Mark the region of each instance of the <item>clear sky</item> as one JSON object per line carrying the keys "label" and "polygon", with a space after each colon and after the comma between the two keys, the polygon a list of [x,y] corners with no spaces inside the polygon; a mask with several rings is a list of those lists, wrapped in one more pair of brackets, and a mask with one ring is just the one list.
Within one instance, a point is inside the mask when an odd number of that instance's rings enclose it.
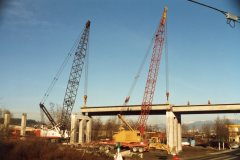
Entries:
{"label": "clear sky", "polygon": [[[192,104],[206,104],[209,98],[212,103],[240,103],[240,84],[239,59],[240,23],[234,28],[229,27],[224,16],[220,13],[184,0],[100,0],[43,0],[39,1],[25,0],[9,0],[1,1],[0,22],[0,107],[11,110],[17,116],[23,112],[27,112],[30,118],[39,119],[39,104],[46,90],[74,42],[83,29],[87,19],[91,20],[91,26],[89,46],[90,60],[89,59],[88,106],[95,106],[122,105],[135,75],[146,52],[158,24],[161,18],[164,6],[168,6],[167,20],[168,36],[170,102],[175,105],[186,104],[188,100]],[[46,103],[51,102],[62,105],[72,62],[72,58],[62,74]],[[149,58],[130,100],[130,104],[141,104],[150,60]],[[154,103],[165,103],[165,64],[163,56],[160,66],[160,71],[154,99]],[[200,0],[202,2],[239,15],[239,9],[227,0],[217,1]],[[81,80],[76,103],[73,111],[77,112],[83,103],[83,95],[84,73]],[[217,115],[209,116],[198,115],[182,117],[185,121],[214,119]]]}

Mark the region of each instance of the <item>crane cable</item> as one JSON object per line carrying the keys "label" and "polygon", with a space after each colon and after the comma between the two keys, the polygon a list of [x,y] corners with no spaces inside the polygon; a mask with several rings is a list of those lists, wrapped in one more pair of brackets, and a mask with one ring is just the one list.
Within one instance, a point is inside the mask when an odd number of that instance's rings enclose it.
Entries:
{"label": "crane cable", "polygon": [[151,53],[150,51],[152,48],[156,33],[157,33],[158,27],[159,26],[157,26],[155,31],[153,35],[149,45],[148,46],[147,50],[141,62],[136,74],[135,73],[134,79],[132,83],[130,88],[126,97],[123,105],[126,106],[128,103],[131,97],[133,91],[140,76],[144,66],[150,53]]}
{"label": "crane cable", "polygon": [[[54,87],[60,76],[67,64],[71,56],[73,55],[74,51],[74,50],[77,46],[80,39],[80,35],[81,35],[83,31],[79,34],[79,35],[77,39],[75,41],[73,46],[68,53],[63,62],[58,70],[49,86],[46,91],[40,103],[43,104],[44,104],[47,99],[52,91],[52,90]],[[40,117],[42,124],[45,124],[45,118],[44,113],[40,107]]]}
{"label": "crane cable", "polygon": [[[83,99],[84,97],[84,102],[83,107],[86,107],[87,106],[87,102],[88,94],[87,95],[88,91],[88,75],[89,61],[89,55],[90,51],[89,53],[90,44],[89,42],[91,41],[88,41],[87,50],[85,64],[85,78],[84,82],[85,80],[84,84],[85,82],[84,87],[84,95]],[[89,33],[89,38],[90,36],[90,31]]]}
{"label": "crane cable", "polygon": [[75,42],[73,46],[70,50],[66,57],[65,58],[63,62],[58,70],[49,86],[46,91],[41,101],[41,102],[43,105],[49,96],[51,92],[54,87],[60,76],[67,64],[70,58],[73,54],[74,53],[74,49],[76,48],[78,43],[80,39],[80,36],[78,36],[78,37],[75,41]]}
{"label": "crane cable", "polygon": [[125,106],[127,105],[129,101],[133,91],[139,78],[141,73],[143,69],[143,67],[145,64],[148,57],[150,53],[150,50],[153,42],[153,38],[149,46],[148,47],[147,52],[145,54],[143,59],[137,72],[135,76],[134,75],[134,79],[131,86],[129,90],[126,98],[123,105]]}
{"label": "crane cable", "polygon": [[[135,75],[132,83],[127,95],[123,104],[123,106],[129,105],[128,104],[128,103],[132,94],[133,91],[140,76],[144,66],[150,53],[151,53],[150,50],[152,49],[153,43],[155,39],[155,36],[158,30],[158,24],[157,26],[151,40],[149,45],[148,46],[147,50],[141,62],[136,74]],[[123,110],[123,108],[119,113],[123,118],[123,113],[122,115]],[[120,128],[121,128],[123,124],[121,123],[119,119],[117,120],[119,120],[118,123],[119,125],[120,123]],[[166,81],[168,81],[167,79]]]}
{"label": "crane cable", "polygon": [[168,52],[168,41],[167,37],[168,39],[167,32],[167,21],[166,19],[165,28],[165,33],[164,31],[165,36],[164,34],[165,40],[165,47],[164,45],[165,53],[165,70],[166,74],[165,72],[166,76],[166,99],[168,104],[169,102],[169,98],[170,94],[169,89],[169,67]]}

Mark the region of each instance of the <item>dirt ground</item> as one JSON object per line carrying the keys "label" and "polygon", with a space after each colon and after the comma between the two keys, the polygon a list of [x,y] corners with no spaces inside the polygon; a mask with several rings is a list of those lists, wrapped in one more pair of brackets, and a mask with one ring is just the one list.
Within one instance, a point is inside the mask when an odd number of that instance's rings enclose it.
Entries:
{"label": "dirt ground", "polygon": [[0,154],[1,160],[34,160],[32,159],[41,160],[77,160],[75,159],[84,160],[112,160],[112,158],[105,155],[96,151],[89,152],[85,151],[78,151],[75,149],[68,146],[64,146],[60,144],[52,143],[41,140],[25,140],[23,141],[19,140],[9,141],[1,140],[0,138]]}
{"label": "dirt ground", "polygon": [[206,147],[195,146],[197,147],[184,146],[186,147],[183,147],[183,151],[179,154],[179,157],[181,157],[181,160],[188,159],[188,158],[192,158],[197,157],[195,158],[211,153],[216,152],[217,150],[212,148]]}
{"label": "dirt ground", "polygon": [[[69,146],[65,146],[60,144],[50,143],[45,141],[39,140],[23,141],[19,140],[11,141],[4,141],[0,139],[0,154],[1,160],[16,160],[14,159],[23,160],[30,160],[34,159],[45,160],[69,160],[73,159],[90,160],[112,160],[113,158],[112,156],[108,156],[104,153],[100,152],[97,150],[92,150],[80,148],[81,149],[72,148]],[[197,147],[183,147],[183,151],[178,155],[181,160],[185,160],[185,159],[197,157],[205,155],[209,153],[216,152],[216,150],[211,148]],[[167,154],[167,152],[158,150],[151,150],[143,154],[143,160],[173,160],[172,156]],[[137,157],[125,158],[125,160],[139,160],[141,159],[138,155]]]}

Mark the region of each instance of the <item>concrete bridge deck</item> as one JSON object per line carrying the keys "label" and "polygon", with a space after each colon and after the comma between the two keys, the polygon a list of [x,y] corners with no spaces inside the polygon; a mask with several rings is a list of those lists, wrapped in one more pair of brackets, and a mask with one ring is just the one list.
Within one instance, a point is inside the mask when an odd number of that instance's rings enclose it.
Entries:
{"label": "concrete bridge deck", "polygon": [[[167,111],[171,110],[175,113],[186,114],[201,114],[222,113],[240,113],[240,103],[236,103],[232,104],[216,104],[188,105],[180,105],[156,104],[152,105],[152,108],[150,112],[150,115],[165,115]],[[126,106],[109,106],[89,107],[85,107],[81,108],[81,112],[85,115],[94,116],[100,116],[115,115],[119,113],[121,113],[125,115],[139,115],[141,111],[141,105],[130,105]]]}

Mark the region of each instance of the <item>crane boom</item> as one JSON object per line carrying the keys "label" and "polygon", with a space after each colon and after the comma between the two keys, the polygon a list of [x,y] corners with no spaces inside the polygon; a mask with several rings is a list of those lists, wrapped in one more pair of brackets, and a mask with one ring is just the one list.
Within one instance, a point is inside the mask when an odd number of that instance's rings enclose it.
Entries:
{"label": "crane boom", "polygon": [[90,29],[90,21],[87,21],[83,32],[76,50],[75,53],[73,62],[67,86],[63,103],[62,113],[60,122],[61,124],[61,129],[63,130],[68,128],[69,126],[71,113],[76,100],[77,92],[79,85],[81,75],[83,68],[88,46],[89,33]]}
{"label": "crane boom", "polygon": [[128,122],[123,118],[121,114],[119,114],[117,115],[120,120],[130,129],[128,130],[134,131],[134,130]]}
{"label": "crane boom", "polygon": [[55,121],[54,120],[51,115],[46,108],[43,103],[41,103],[39,104],[41,109],[45,114],[52,125],[55,126],[57,125]]}
{"label": "crane boom", "polygon": [[153,49],[150,66],[149,69],[148,76],[145,88],[144,95],[141,107],[141,114],[138,119],[138,128],[142,136],[144,134],[145,128],[149,113],[151,109],[154,93],[157,79],[158,75],[159,68],[162,52],[165,36],[165,27],[167,12],[167,7],[165,7],[163,13],[162,18],[159,25],[158,29],[154,38],[154,44]]}

